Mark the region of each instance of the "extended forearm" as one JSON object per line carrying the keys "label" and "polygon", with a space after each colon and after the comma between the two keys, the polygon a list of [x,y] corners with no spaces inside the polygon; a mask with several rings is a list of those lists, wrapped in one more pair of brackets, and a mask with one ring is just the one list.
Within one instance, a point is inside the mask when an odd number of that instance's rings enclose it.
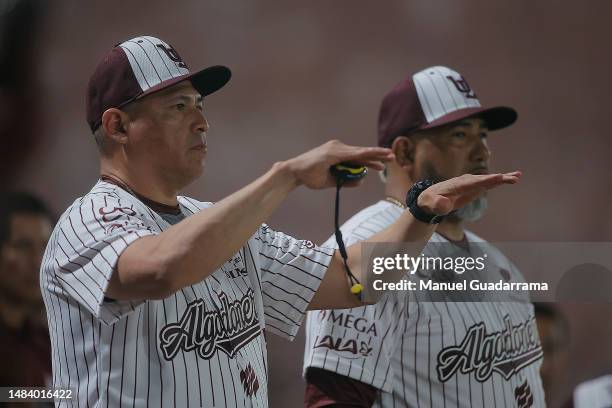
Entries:
{"label": "extended forearm", "polygon": [[286,164],[282,162],[276,164],[265,174],[247,186],[220,201],[211,207],[189,217],[158,235],[143,238],[130,245],[119,258],[118,277],[113,278],[107,296],[119,299],[150,298],[159,298],[204,279],[226,261],[242,247],[262,223],[266,221],[298,183]]}
{"label": "extended forearm", "polygon": [[135,241],[120,256],[117,272],[113,274],[107,292],[109,297],[122,299],[161,298],[205,278],[240,249],[261,224],[266,221],[290,192],[300,184],[312,189],[320,189],[334,186],[335,182],[329,170],[331,165],[344,161],[352,161],[365,164],[378,170],[383,167],[379,160],[389,160],[392,156],[390,149],[347,146],[337,141],[331,141],[284,162],[275,164],[271,170],[251,184],[214,205],[155,236],[144,237]]}
{"label": "extended forearm", "polygon": [[173,274],[178,287],[184,287],[201,280],[216,269],[240,249],[262,223],[268,219],[297,184],[291,173],[283,163],[277,163],[265,174],[247,186],[220,201],[208,209],[204,210],[169,229],[160,235],[159,249],[166,252],[168,261],[168,273]]}

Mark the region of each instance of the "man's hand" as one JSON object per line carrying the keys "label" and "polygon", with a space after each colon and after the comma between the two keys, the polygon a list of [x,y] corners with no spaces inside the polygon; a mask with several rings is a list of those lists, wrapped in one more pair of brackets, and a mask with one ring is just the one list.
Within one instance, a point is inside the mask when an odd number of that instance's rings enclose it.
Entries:
{"label": "man's hand", "polygon": [[516,184],[522,175],[520,171],[516,171],[510,173],[483,175],[478,175],[466,174],[435,184],[428,188],[419,195],[417,202],[418,206],[429,213],[439,215],[445,215],[464,206],[488,190],[489,190],[504,184]]}
{"label": "man's hand", "polygon": [[[394,156],[390,149],[377,147],[357,147],[346,145],[336,140],[333,140],[324,144],[301,155],[287,161],[286,163],[296,179],[298,183],[312,189],[321,189],[335,186],[336,181],[329,171],[330,166],[343,162],[351,162],[369,167],[376,170],[384,170],[384,162],[392,160]],[[354,183],[347,183],[346,186],[354,186],[359,184],[359,182]]]}

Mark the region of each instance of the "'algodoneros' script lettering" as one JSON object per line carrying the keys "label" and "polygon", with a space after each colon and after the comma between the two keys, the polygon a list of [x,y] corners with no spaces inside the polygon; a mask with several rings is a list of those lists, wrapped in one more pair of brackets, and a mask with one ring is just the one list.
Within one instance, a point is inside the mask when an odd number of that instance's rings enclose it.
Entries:
{"label": "'algodoneros' script lettering", "polygon": [[240,299],[230,302],[225,293],[220,293],[221,308],[216,310],[206,310],[205,302],[200,298],[188,304],[179,322],[169,324],[163,327],[159,334],[160,343],[163,355],[166,360],[172,360],[180,350],[191,351],[195,349],[199,357],[209,360],[218,349],[224,352],[231,358],[244,346],[259,335],[260,331],[259,321],[256,313],[253,290],[249,289],[245,295]]}
{"label": "'algodoneros' script lettering", "polygon": [[437,358],[438,363],[437,367],[438,377],[441,382],[445,382],[459,370],[464,374],[475,373],[475,377],[479,382],[484,382],[492,375],[493,371],[497,371],[507,380],[522,368],[536,361],[542,357],[542,351],[537,332],[537,327],[534,318],[513,326],[510,318],[508,314],[504,318],[505,326],[502,330],[488,334],[485,325],[481,322],[470,327],[464,339],[460,345],[447,347],[441,350]]}

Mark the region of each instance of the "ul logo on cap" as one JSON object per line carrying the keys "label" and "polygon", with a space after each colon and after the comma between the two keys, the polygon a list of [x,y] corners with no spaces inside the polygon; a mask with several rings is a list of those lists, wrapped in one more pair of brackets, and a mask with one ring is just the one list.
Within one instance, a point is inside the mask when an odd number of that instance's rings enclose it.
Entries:
{"label": "ul logo on cap", "polygon": [[173,47],[164,45],[165,44],[157,44],[156,46],[165,52],[168,57],[169,58],[174,62],[176,63],[179,68],[183,68],[188,69],[187,65],[184,63],[182,59],[178,53]]}
{"label": "ul logo on cap", "polygon": [[471,98],[476,99],[477,97],[466,80],[461,76],[457,79],[456,79],[451,76],[447,76],[447,77],[455,86],[458,91],[464,94],[466,98]]}

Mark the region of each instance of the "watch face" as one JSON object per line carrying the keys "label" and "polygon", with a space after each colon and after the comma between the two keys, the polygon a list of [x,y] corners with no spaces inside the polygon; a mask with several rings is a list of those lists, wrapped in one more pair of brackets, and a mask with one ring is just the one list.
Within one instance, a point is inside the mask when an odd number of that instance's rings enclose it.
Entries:
{"label": "watch face", "polygon": [[407,199],[407,205],[414,203],[420,194],[429,187],[434,184],[434,183],[429,180],[422,180],[417,182],[412,186],[408,192]]}

